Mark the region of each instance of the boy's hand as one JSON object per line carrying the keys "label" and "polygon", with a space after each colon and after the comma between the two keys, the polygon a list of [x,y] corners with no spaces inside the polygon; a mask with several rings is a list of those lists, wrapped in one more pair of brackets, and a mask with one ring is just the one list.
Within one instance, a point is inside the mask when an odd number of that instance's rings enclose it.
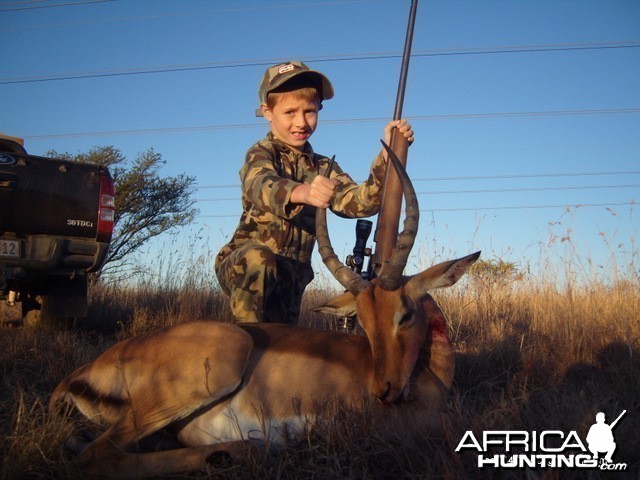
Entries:
{"label": "boy's hand", "polygon": [[394,128],[397,128],[399,133],[403,135],[407,140],[410,145],[414,140],[413,134],[414,133],[410,125],[405,118],[400,120],[393,120],[387,124],[384,130],[384,140],[387,145],[390,145],[391,139],[391,135]]}
{"label": "boy's hand", "polygon": [[301,203],[306,204],[320,208],[328,208],[336,186],[338,184],[337,180],[328,178],[321,176],[316,176],[310,184],[302,184],[298,186],[292,191],[291,198],[291,203]]}

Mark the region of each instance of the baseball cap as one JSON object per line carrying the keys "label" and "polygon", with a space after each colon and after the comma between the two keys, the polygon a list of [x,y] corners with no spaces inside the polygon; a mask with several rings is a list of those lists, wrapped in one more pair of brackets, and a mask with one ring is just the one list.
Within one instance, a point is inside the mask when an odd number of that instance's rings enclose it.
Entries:
{"label": "baseball cap", "polygon": [[[261,104],[266,104],[268,94],[276,90],[292,79],[297,78],[300,87],[305,86],[312,86],[318,89],[322,100],[333,98],[334,93],[332,85],[328,78],[323,74],[310,68],[302,62],[298,61],[290,61],[269,67],[266,71],[261,81],[258,93]],[[262,116],[261,109],[256,109],[256,116]]]}

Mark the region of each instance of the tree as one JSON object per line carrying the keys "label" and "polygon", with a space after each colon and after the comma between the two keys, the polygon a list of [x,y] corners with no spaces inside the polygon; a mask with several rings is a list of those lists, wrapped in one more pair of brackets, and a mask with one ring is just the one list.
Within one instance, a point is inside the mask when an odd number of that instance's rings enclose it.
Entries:
{"label": "tree", "polygon": [[516,263],[505,261],[501,259],[497,259],[484,260],[480,259],[473,265],[469,271],[469,275],[476,283],[491,287],[512,285],[516,282],[524,279],[524,273],[520,271]]}
{"label": "tree", "polygon": [[139,154],[128,168],[126,159],[118,149],[112,146],[93,147],[86,153],[72,155],[67,153],[61,154],[54,151],[46,152],[47,156],[108,167],[114,181],[116,193],[115,202],[115,223],[111,246],[104,265],[98,274],[117,272],[127,267],[127,259],[151,239],[174,228],[190,224],[199,212],[194,206],[195,202],[193,198],[195,178],[184,174],[162,177],[160,170],[165,163],[161,155],[150,148],[145,152]]}

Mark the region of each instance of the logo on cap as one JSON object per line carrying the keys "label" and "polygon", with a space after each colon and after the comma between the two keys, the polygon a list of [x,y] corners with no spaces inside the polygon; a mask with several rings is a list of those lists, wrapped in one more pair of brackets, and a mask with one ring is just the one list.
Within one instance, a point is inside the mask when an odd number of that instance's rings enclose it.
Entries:
{"label": "logo on cap", "polygon": [[294,67],[295,68],[293,64],[289,63],[280,67],[278,70],[278,74],[281,74],[294,70]]}

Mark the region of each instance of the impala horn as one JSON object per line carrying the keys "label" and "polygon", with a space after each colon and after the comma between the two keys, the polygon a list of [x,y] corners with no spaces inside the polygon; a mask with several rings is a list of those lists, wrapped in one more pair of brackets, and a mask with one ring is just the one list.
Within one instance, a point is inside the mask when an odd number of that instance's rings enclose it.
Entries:
{"label": "impala horn", "polygon": [[[382,289],[390,291],[397,290],[402,284],[402,273],[407,262],[408,256],[413,246],[417,232],[419,219],[419,210],[415,191],[404,167],[396,155],[384,141],[382,143],[397,173],[405,196],[406,212],[404,223],[404,229],[399,236],[390,258],[383,266],[378,281]],[[342,263],[334,252],[329,238],[326,220],[326,209],[316,209],[316,235],[319,253],[325,265],[333,276],[344,288],[355,296],[368,286],[368,282],[357,273]]]}
{"label": "impala horn", "polygon": [[413,246],[418,229],[419,219],[419,209],[416,194],[414,188],[405,168],[396,155],[386,143],[382,140],[382,144],[386,151],[390,160],[394,167],[400,181],[403,191],[405,199],[405,217],[403,225],[403,230],[399,235],[390,257],[383,265],[380,272],[378,283],[382,289],[389,291],[394,291],[402,286],[402,274]]}
{"label": "impala horn", "polygon": [[326,267],[338,282],[348,291],[355,296],[368,286],[368,282],[357,273],[342,263],[335,253],[330,242],[328,233],[326,215],[326,209],[319,207],[316,211],[316,237],[318,245],[318,251]]}

